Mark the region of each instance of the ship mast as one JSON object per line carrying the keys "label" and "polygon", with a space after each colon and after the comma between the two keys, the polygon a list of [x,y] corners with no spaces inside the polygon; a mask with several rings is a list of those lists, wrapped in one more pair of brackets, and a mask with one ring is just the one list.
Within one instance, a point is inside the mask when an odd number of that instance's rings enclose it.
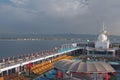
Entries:
{"label": "ship mast", "polygon": [[105,26],[103,21],[103,31],[105,31]]}

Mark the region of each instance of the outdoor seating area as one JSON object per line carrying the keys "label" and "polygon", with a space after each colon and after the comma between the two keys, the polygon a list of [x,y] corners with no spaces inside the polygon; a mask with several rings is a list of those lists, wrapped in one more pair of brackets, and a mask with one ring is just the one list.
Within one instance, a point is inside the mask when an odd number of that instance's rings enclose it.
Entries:
{"label": "outdoor seating area", "polygon": [[21,75],[17,73],[12,73],[12,74],[1,77],[0,80],[31,80],[23,75]]}
{"label": "outdoor seating area", "polygon": [[52,63],[49,61],[45,61],[32,67],[31,70],[34,74],[40,74],[44,73],[49,70],[53,68]]}
{"label": "outdoor seating area", "polygon": [[52,60],[53,63],[62,59],[73,59],[73,56],[70,56],[65,55],[57,57]]}
{"label": "outdoor seating area", "polygon": [[54,63],[59,60],[64,59],[72,59],[74,57],[71,56],[64,55],[54,58],[51,62],[50,60],[44,61],[40,63],[35,65],[32,67],[31,66],[31,70],[30,68],[31,72],[33,72],[35,74],[42,74],[48,71],[53,68],[53,63]]}

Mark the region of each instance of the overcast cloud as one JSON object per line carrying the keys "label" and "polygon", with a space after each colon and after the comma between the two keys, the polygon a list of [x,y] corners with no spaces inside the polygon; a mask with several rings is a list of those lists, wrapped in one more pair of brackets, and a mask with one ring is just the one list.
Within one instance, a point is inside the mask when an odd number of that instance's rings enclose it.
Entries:
{"label": "overcast cloud", "polygon": [[119,28],[120,22],[120,0],[1,0],[0,3],[0,33],[26,33],[30,32],[43,33],[49,34],[62,33],[68,33],[87,34],[98,34],[100,30],[102,27],[102,23],[104,22],[106,27],[110,34],[113,34],[120,35],[120,30],[119,32],[120,26]]}

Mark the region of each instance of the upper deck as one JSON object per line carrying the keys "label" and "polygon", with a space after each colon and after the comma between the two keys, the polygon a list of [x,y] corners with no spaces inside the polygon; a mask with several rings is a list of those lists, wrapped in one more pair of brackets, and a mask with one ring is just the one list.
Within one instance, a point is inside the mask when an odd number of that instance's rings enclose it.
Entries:
{"label": "upper deck", "polygon": [[69,48],[65,48],[61,50],[57,50],[47,51],[38,52],[31,55],[23,56],[16,59],[9,60],[5,61],[7,60],[3,60],[0,64],[0,73],[7,70],[15,68],[26,65],[30,63],[32,63],[43,60],[47,59],[60,55],[73,51],[79,49],[79,47],[71,47]]}

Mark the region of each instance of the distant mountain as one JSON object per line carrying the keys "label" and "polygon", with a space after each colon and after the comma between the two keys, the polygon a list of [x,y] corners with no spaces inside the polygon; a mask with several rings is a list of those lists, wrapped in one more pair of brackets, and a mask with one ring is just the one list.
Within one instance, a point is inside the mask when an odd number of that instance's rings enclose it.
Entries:
{"label": "distant mountain", "polygon": [[[84,40],[88,40],[88,39],[92,41],[96,40],[98,35],[86,34],[74,34],[70,33],[62,34],[39,34],[32,33],[28,34],[8,34],[0,35],[0,39],[11,39],[24,38],[37,38],[45,40],[54,40],[55,39],[60,40],[58,39],[63,40],[70,40],[74,39],[75,41],[75,39]],[[116,40],[120,41],[120,36],[118,36],[110,35],[109,37],[110,41],[116,41]]]}
{"label": "distant mountain", "polygon": [[0,38],[39,38],[43,37],[50,38],[85,38],[89,37],[94,38],[96,35],[82,34],[6,34],[8,35],[3,34],[5,35],[0,35]]}

